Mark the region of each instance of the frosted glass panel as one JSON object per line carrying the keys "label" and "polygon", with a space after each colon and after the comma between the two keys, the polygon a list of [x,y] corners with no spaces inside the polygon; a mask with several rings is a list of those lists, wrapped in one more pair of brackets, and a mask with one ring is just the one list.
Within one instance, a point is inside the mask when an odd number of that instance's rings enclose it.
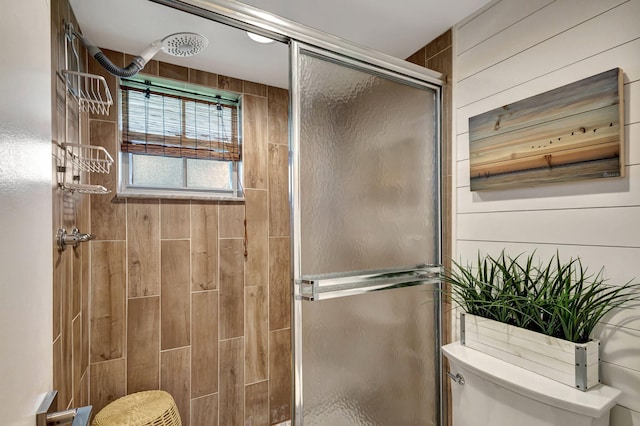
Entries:
{"label": "frosted glass panel", "polygon": [[157,187],[176,188],[183,187],[183,174],[184,161],[183,158],[140,155],[131,154],[132,168],[132,185],[138,186]]}
{"label": "frosted glass panel", "polygon": [[209,160],[187,159],[187,185],[189,188],[206,189],[223,189],[232,190],[231,175],[231,167],[232,163]]}
{"label": "frosted glass panel", "polygon": [[433,289],[426,286],[417,286],[303,304],[303,352],[304,426],[380,426],[403,425],[435,426],[437,422],[436,372],[434,361],[434,306],[432,300]]}
{"label": "frosted glass panel", "polygon": [[300,87],[300,189],[301,211],[301,274],[310,275],[438,263],[438,235],[437,172],[435,133],[435,92],[305,54],[301,54],[299,63]]}
{"label": "frosted glass panel", "polygon": [[[378,270],[439,263],[439,185],[437,119],[437,98],[434,90],[328,59],[300,49],[297,66],[299,131],[299,152],[297,161],[299,189],[294,195],[299,201],[300,239],[294,242],[296,277]],[[436,426],[438,410],[437,326],[433,285],[408,287],[311,302],[295,301],[297,326],[302,337],[295,342],[302,383],[301,400],[304,426],[362,426],[414,425]]]}

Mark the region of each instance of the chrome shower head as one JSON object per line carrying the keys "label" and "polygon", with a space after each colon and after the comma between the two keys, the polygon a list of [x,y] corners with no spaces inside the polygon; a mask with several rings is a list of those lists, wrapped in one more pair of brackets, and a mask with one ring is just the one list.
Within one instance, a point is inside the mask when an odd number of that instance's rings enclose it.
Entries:
{"label": "chrome shower head", "polygon": [[164,52],[174,56],[183,57],[193,56],[199,53],[208,46],[208,39],[200,34],[187,32],[182,32],[169,35],[162,39],[162,49]]}

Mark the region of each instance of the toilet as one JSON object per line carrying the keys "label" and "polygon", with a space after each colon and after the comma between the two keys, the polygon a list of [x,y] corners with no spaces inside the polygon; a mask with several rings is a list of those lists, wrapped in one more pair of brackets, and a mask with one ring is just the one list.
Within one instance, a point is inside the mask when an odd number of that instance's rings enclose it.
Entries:
{"label": "toilet", "polygon": [[581,391],[503,361],[455,342],[442,347],[443,354],[449,361],[449,375],[452,379],[451,383],[453,426],[608,426],[610,412],[621,393],[618,389],[603,385],[599,385],[586,392]]}

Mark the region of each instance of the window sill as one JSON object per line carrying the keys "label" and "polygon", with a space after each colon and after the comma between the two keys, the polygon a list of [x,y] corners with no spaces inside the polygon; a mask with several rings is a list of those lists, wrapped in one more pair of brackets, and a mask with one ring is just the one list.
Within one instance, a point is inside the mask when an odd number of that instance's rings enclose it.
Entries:
{"label": "window sill", "polygon": [[164,199],[189,200],[212,201],[234,202],[243,203],[245,200],[244,196],[239,196],[235,197],[231,195],[220,193],[193,191],[152,190],[148,190],[137,188],[118,192],[114,198],[115,200],[136,199]]}

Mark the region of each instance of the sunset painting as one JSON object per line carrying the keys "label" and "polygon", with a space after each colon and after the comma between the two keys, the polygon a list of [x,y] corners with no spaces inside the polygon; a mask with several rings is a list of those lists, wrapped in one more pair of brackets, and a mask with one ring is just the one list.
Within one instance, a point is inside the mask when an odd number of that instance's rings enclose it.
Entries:
{"label": "sunset painting", "polygon": [[622,177],[624,169],[623,155],[624,151],[623,96],[623,71],[616,68],[544,93],[469,118],[470,176],[471,191],[478,191],[531,186],[586,179]]}

